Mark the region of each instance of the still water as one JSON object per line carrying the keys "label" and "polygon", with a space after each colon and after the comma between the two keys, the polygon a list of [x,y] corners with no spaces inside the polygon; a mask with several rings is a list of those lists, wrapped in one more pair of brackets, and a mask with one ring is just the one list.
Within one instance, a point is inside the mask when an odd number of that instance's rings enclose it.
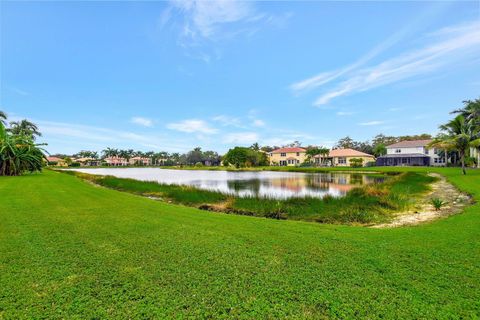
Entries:
{"label": "still water", "polygon": [[185,185],[207,190],[212,190],[241,197],[254,196],[282,199],[294,197],[322,197],[328,194],[337,197],[345,195],[352,188],[368,184],[384,182],[385,177],[358,173],[301,173],[297,172],[247,171],[241,172],[194,170],[181,170],[150,168],[111,168],[87,169],[81,168],[74,171],[100,175],[109,175],[121,178],[130,178],[143,181],[154,181],[165,184]]}

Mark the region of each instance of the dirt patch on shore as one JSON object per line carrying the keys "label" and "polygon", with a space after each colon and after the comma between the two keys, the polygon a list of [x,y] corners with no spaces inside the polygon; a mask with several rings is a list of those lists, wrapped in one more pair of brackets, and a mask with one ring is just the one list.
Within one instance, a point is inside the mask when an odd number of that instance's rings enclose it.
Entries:
{"label": "dirt patch on shore", "polygon": [[[418,204],[412,209],[408,211],[399,213],[395,215],[394,219],[390,222],[371,226],[374,228],[387,228],[414,225],[430,221],[462,212],[465,207],[473,203],[473,199],[468,195],[459,191],[458,189],[446,180],[446,178],[438,174],[432,173],[428,175],[438,178],[438,180],[431,185],[431,191],[419,200]],[[439,198],[447,203],[439,210],[435,210],[431,202],[432,198]]]}

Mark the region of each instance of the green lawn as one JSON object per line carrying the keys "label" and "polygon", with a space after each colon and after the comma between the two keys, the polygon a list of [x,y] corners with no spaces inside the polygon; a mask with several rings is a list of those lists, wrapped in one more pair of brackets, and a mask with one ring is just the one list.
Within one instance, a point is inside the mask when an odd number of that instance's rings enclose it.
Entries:
{"label": "green lawn", "polygon": [[[41,174],[0,178],[0,319],[39,318],[222,318],[399,318],[459,319],[480,317],[480,205],[471,206],[462,214],[420,226],[384,230],[268,219],[215,213],[158,202],[130,194],[94,186],[70,175],[47,171]],[[449,180],[478,199],[480,195],[480,170],[471,170],[467,176],[462,176],[459,169],[431,169],[447,176]],[[427,169],[413,168],[419,172]]]}

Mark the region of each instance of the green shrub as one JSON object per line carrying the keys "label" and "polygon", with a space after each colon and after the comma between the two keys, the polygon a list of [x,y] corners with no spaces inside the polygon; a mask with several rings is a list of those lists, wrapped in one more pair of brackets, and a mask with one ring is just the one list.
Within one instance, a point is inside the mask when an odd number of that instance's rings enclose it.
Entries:
{"label": "green shrub", "polygon": [[448,203],[438,198],[432,198],[431,201],[431,203],[435,210],[438,211],[444,206]]}
{"label": "green shrub", "polygon": [[348,162],[350,162],[350,166],[354,168],[363,167],[363,162],[365,161],[361,158],[353,158]]}

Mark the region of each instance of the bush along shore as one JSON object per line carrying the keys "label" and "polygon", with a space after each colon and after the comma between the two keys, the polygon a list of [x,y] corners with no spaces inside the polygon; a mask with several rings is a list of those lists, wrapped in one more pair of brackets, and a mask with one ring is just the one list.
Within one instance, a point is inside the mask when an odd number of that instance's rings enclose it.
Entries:
{"label": "bush along shore", "polygon": [[388,221],[393,217],[393,213],[407,210],[416,204],[417,199],[430,190],[429,185],[438,179],[424,173],[406,172],[392,175],[382,183],[355,188],[342,197],[326,196],[322,198],[305,197],[279,200],[275,199],[256,197],[237,197],[213,191],[203,190],[188,186],[172,185],[108,176],[94,175],[71,171],[61,171],[98,185],[108,188],[140,195],[167,202],[194,207],[205,210],[278,219],[298,220],[323,223],[352,224],[369,225]]}

